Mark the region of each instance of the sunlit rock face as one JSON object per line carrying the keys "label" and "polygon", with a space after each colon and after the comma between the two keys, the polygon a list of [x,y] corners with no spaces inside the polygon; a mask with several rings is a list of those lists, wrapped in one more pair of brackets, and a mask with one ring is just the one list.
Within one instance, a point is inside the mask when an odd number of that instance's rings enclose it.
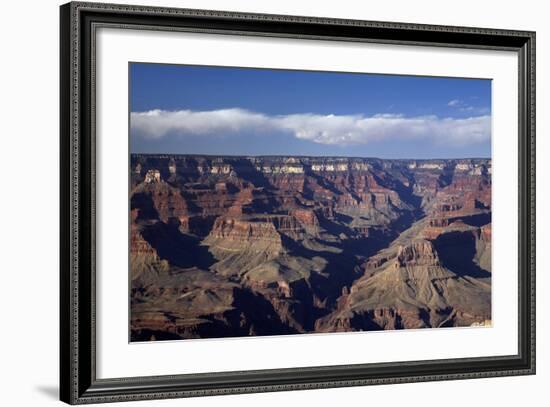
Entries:
{"label": "sunlit rock face", "polygon": [[130,166],[130,221],[131,333],[132,341],[324,332],[469,326],[483,327],[491,325],[491,161],[487,159],[429,160],[391,160],[332,157],[235,157],[187,155],[132,155]]}

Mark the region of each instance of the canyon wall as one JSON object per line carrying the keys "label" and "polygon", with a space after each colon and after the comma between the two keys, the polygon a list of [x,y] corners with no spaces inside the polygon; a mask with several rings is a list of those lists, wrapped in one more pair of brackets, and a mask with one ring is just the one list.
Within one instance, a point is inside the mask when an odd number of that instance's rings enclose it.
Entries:
{"label": "canyon wall", "polygon": [[431,160],[392,160],[332,157],[222,157],[191,155],[134,155],[130,156],[130,217],[131,337],[132,341],[367,330],[490,325],[491,315],[491,161],[487,159]]}

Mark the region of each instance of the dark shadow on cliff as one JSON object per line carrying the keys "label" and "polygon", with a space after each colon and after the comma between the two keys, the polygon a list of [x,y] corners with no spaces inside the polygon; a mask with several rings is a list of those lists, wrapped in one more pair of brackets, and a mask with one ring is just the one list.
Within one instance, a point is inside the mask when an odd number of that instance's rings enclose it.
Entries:
{"label": "dark shadow on cliff", "polygon": [[[342,191],[338,190],[332,182],[328,179],[310,170],[306,170],[306,175],[314,180],[320,186],[325,189],[330,191],[331,192],[336,196],[342,195]],[[313,193],[311,190],[308,198],[313,199],[314,199]]]}
{"label": "dark shadow on cliff", "polygon": [[401,173],[401,176],[407,178],[408,186],[403,183],[399,178],[391,178],[391,183],[381,178],[376,174],[372,174],[376,182],[383,187],[396,192],[401,200],[405,203],[411,206],[416,210],[420,209],[422,200],[422,198],[414,194],[413,187],[415,183],[415,177],[411,174],[407,174]]}
{"label": "dark shadow on cliff", "polygon": [[165,259],[172,265],[184,268],[197,267],[206,270],[215,263],[215,259],[205,246],[201,246],[198,238],[189,235],[183,234],[179,231],[177,223],[166,224],[159,221],[152,225],[144,227],[141,233],[144,239],[154,248],[161,259]]}
{"label": "dark shadow on cliff", "polygon": [[438,181],[438,187],[440,188],[444,188],[451,184],[453,180],[454,176],[454,171],[449,171],[448,169],[443,171],[443,173],[439,176]]}
{"label": "dark shadow on cliff", "polygon": [[238,177],[252,184],[256,187],[262,187],[267,190],[273,190],[274,188],[269,181],[262,172],[258,171],[251,161],[247,159],[234,159],[230,162],[234,167]]}
{"label": "dark shadow on cliff", "polygon": [[476,253],[476,242],[475,237],[472,232],[449,232],[441,235],[433,241],[434,246],[439,256],[442,265],[450,270],[459,276],[467,276],[477,278],[486,278],[491,276],[491,274],[477,265],[474,260]]}
{"label": "dark shadow on cliff", "polygon": [[[330,219],[320,216],[318,220],[320,227],[330,234],[335,236],[339,236],[341,234],[345,234],[346,236],[350,235],[354,233],[352,229],[345,225],[337,222],[336,219],[338,219],[340,215],[335,213],[335,220]],[[345,214],[341,216],[346,216]]]}
{"label": "dark shadow on cliff", "polygon": [[130,205],[131,209],[139,209],[138,216],[136,221],[145,220],[158,219],[159,216],[158,212],[154,206],[154,204],[150,194],[148,193],[140,192],[132,195],[130,201]]}
{"label": "dark shadow on cliff", "polygon": [[[350,287],[353,282],[362,275],[362,271],[359,266],[368,258],[383,248],[387,247],[392,239],[388,236],[382,234],[378,234],[374,237],[358,237],[342,240],[340,244],[331,246],[339,248],[343,252],[339,253],[324,251],[316,251],[305,248],[303,245],[285,236],[282,237],[284,247],[290,255],[310,259],[314,257],[321,257],[326,261],[326,265],[321,273],[312,272],[309,279],[310,289],[319,300],[326,301],[326,308],[330,309],[335,305],[337,298],[341,296],[343,287]],[[324,312],[316,311],[315,319],[320,318]],[[315,321],[309,321],[312,325]]]}
{"label": "dark shadow on cliff", "polygon": [[[226,315],[230,320],[230,324],[237,327],[242,326],[249,331],[251,326],[257,335],[272,335],[297,333],[297,331],[283,322],[271,303],[261,295],[253,292],[245,288],[236,288],[233,293],[234,297],[233,305],[236,312]],[[242,322],[243,317],[241,312],[244,312],[245,323]],[[236,333],[236,337],[243,334]]]}
{"label": "dark shadow on cliff", "polygon": [[491,222],[491,213],[482,213],[478,214],[469,216],[461,217],[460,220],[464,223],[470,226],[472,226],[479,227],[487,224]]}
{"label": "dark shadow on cliff", "polygon": [[424,213],[423,210],[418,208],[412,211],[405,211],[407,210],[400,211],[400,216],[389,225],[389,233],[393,240],[399,236],[399,234],[408,229],[413,225],[413,223],[424,217]]}
{"label": "dark shadow on cliff", "polygon": [[244,287],[240,287],[233,290],[233,308],[226,311],[222,314],[210,315],[207,309],[201,318],[206,321],[196,326],[192,332],[186,333],[182,332],[176,333],[165,331],[146,329],[132,329],[131,342],[150,341],[153,335],[156,341],[192,338],[219,338],[274,335],[297,334],[297,330],[283,322],[271,303],[259,293],[255,293]]}

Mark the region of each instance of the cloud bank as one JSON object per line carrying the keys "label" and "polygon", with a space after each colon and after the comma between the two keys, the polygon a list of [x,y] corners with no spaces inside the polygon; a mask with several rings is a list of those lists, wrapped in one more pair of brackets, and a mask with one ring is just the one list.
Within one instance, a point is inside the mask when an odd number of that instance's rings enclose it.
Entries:
{"label": "cloud bank", "polygon": [[347,146],[362,145],[377,141],[422,140],[430,142],[443,143],[459,146],[481,143],[490,140],[491,130],[491,117],[487,115],[464,118],[441,118],[434,116],[407,117],[402,115],[382,114],[372,116],[356,115],[337,115],[297,114],[272,116],[237,108],[208,111],[198,111],[184,110],[174,111],[154,110],[143,112],[131,112],[131,136],[151,140],[169,137],[206,136],[213,138],[244,134],[265,137],[282,133],[290,134],[299,139],[321,144]]}

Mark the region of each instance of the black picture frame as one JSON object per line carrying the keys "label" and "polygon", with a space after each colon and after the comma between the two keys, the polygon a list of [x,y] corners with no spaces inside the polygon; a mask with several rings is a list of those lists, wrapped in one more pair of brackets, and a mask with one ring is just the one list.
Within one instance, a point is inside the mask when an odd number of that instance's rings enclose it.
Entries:
{"label": "black picture frame", "polygon": [[[60,397],[63,402],[74,404],[290,390],[441,380],[535,374],[535,32],[320,18],[106,4],[73,2],[60,6],[60,146],[61,152],[60,239]],[[96,292],[95,283],[95,102],[94,37],[96,27],[113,26],[131,29],[177,30],[196,32],[381,43],[515,51],[519,58],[519,165],[518,169],[519,233],[518,295],[519,301],[519,352],[514,355],[428,361],[399,362],[180,375],[102,379],[96,378],[95,305]]]}

